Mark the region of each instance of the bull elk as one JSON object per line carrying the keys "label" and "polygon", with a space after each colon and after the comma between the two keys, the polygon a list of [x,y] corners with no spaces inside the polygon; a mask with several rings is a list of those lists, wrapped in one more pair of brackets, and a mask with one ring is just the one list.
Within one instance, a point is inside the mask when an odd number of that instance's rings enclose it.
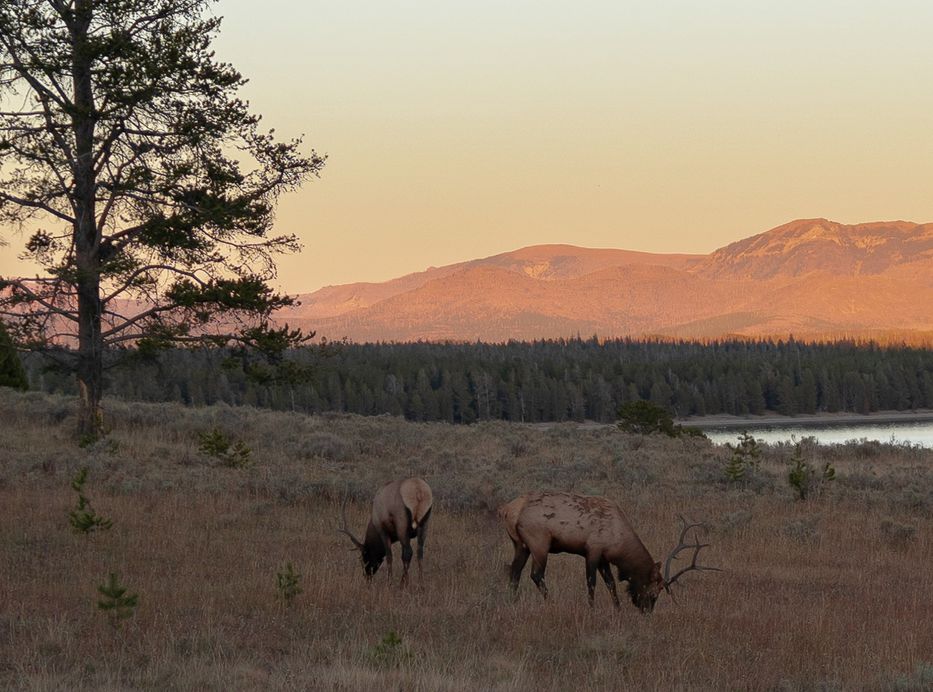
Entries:
{"label": "bull elk", "polygon": [[422,571],[422,564],[427,526],[433,503],[433,495],[429,486],[422,478],[411,478],[391,482],[382,487],[374,496],[370,520],[363,541],[358,540],[347,528],[346,500],[341,511],[343,526],[337,530],[347,535],[359,551],[366,577],[371,578],[378,570],[385,559],[390,579],[392,574],[392,543],[402,542],[403,573],[401,583],[406,584],[412,554],[411,539],[418,537],[418,569],[420,578]]}
{"label": "bull elk", "polygon": [[[619,581],[628,581],[630,597],[634,605],[646,613],[650,612],[663,589],[672,595],[671,586],[685,573],[692,570],[717,570],[719,568],[697,565],[700,549],[709,546],[698,541],[686,542],[688,533],[703,524],[691,524],[682,518],[683,525],[678,543],[665,561],[663,573],[661,562],[655,562],[617,504],[607,498],[565,493],[527,493],[498,508],[498,516],[504,523],[514,546],[514,557],[510,570],[510,587],[517,590],[519,578],[530,555],[533,561],[531,578],[543,596],[547,598],[547,589],[544,579],[548,554],[565,552],[583,556],[586,561],[586,578],[589,601],[593,605],[597,571],[602,576],[616,608],[620,606],[611,567],[616,565]],[[692,562],[671,576],[671,565],[687,549],[693,549]]]}

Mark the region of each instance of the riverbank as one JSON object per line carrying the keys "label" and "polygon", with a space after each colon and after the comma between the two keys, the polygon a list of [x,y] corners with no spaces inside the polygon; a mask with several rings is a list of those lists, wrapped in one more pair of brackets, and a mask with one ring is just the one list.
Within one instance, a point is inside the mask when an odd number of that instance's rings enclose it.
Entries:
{"label": "riverbank", "polygon": [[679,424],[698,428],[702,430],[725,429],[745,429],[769,427],[786,427],[790,426],[819,427],[843,425],[906,423],[918,423],[933,422],[933,410],[919,409],[914,411],[880,411],[867,414],[860,414],[848,412],[808,414],[789,416],[772,413],[758,416],[738,416],[722,414],[681,418],[675,421]]}

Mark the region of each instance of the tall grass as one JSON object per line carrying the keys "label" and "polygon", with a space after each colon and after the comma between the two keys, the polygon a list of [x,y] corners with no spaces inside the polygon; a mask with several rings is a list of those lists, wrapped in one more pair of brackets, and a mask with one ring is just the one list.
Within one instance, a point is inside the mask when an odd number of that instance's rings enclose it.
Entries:
{"label": "tall grass", "polygon": [[[906,447],[807,449],[813,460],[831,459],[838,477],[811,500],[797,502],[786,480],[788,448],[767,448],[756,476],[739,485],[726,481],[727,452],[702,440],[637,437],[569,424],[540,427],[494,423],[463,427],[350,416],[305,416],[229,407],[200,408],[108,402],[111,437],[83,450],[74,445],[71,401],[50,396],[0,391],[0,507],[0,687],[20,689],[403,689],[407,690],[618,689],[923,689],[933,661],[933,453]],[[547,569],[551,600],[543,602],[526,575],[516,599],[505,588],[511,546],[493,514],[496,504],[530,488],[606,494],[619,502],[657,560],[674,544],[680,513],[711,524],[708,561],[727,571],[686,575],[675,606],[665,595],[647,618],[627,603],[616,613],[602,589],[592,610],[587,606],[583,561],[575,556],[554,556]],[[368,497],[387,479],[420,474],[433,486],[436,500],[426,551],[424,580],[402,590],[381,572],[368,584],[347,539],[335,532],[341,499],[350,495],[350,522],[358,531],[366,523]],[[67,522],[75,498],[68,481],[85,465],[95,508],[114,522],[109,532],[77,536]],[[97,588],[112,571],[140,598],[135,614],[115,627],[96,609]],[[252,448],[253,465],[234,469],[198,452],[199,434],[215,428]],[[302,593],[285,605],[277,592],[277,572],[288,562],[301,574]]]}

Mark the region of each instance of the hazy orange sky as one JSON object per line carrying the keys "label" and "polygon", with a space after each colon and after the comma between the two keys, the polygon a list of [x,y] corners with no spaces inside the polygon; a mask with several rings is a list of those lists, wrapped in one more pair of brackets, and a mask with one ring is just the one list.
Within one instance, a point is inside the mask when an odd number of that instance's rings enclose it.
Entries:
{"label": "hazy orange sky", "polygon": [[[705,252],[796,218],[821,216],[848,223],[895,219],[933,221],[933,132],[929,126],[933,105],[933,4],[927,0],[768,2],[750,0],[652,1],[451,0],[382,2],[285,0],[220,0],[216,12],[226,17],[216,49],[252,80],[245,93],[266,124],[284,136],[305,133],[308,144],[331,156],[322,178],[280,202],[277,230],[301,235],[306,251],[280,262],[282,284],[293,293],[339,283],[382,280],[426,268],[545,242],[666,252]],[[23,240],[13,237],[13,247],[0,250],[0,274],[17,273],[16,250]]]}

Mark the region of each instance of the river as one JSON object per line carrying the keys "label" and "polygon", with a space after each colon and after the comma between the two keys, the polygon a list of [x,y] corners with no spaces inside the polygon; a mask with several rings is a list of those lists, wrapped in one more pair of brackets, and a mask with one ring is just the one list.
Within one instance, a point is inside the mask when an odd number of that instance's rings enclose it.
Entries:
{"label": "river", "polygon": [[828,424],[813,422],[803,424],[791,422],[771,423],[757,427],[753,425],[746,426],[710,427],[703,426],[705,434],[715,443],[735,442],[742,432],[748,432],[757,439],[767,443],[788,442],[810,436],[814,437],[822,444],[837,444],[852,440],[864,439],[890,443],[908,443],[933,449],[933,420],[918,421],[877,422]]}

